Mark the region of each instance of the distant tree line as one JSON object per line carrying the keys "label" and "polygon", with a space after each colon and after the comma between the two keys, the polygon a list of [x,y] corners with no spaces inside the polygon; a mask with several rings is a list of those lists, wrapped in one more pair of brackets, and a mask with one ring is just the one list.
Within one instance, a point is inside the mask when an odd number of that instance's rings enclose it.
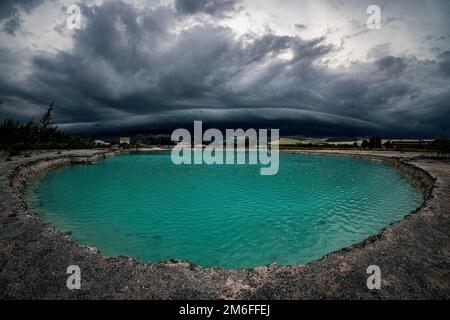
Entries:
{"label": "distant tree line", "polygon": [[419,144],[406,142],[399,144],[393,141],[389,140],[383,143],[380,137],[375,136],[368,139],[363,140],[359,146],[357,142],[344,144],[322,143],[296,144],[280,145],[280,148],[285,149],[359,149],[382,150],[380,149],[389,150],[402,151],[435,152],[441,154],[450,154],[450,140],[445,138]]}
{"label": "distant tree line", "polygon": [[[31,120],[26,123],[20,123],[11,119],[6,119],[0,127],[0,149],[5,150],[11,155],[18,154],[23,151],[43,149],[77,149],[94,147],[95,144],[82,141],[79,137],[70,135],[59,130],[54,124],[52,120],[52,114],[55,108],[55,103],[51,102],[39,122]],[[385,149],[405,151],[431,151],[443,154],[450,154],[450,142],[447,138],[440,139],[421,145],[403,143],[400,147],[391,141],[386,141],[383,145],[381,137],[374,136],[367,140],[363,140],[360,147],[357,143],[341,144],[318,144],[314,143],[302,144],[281,145],[281,149],[380,149]],[[172,146],[174,143],[169,135],[158,135],[148,136],[138,135],[132,141],[131,146],[122,146],[126,147],[165,146]]]}
{"label": "distant tree line", "polygon": [[372,137],[368,140],[363,140],[361,146],[362,148],[367,149],[367,148],[370,149],[382,148],[382,139],[379,137]]}
{"label": "distant tree line", "polygon": [[20,123],[11,119],[6,119],[0,127],[0,148],[7,151],[12,154],[22,151],[37,149],[71,149],[87,147],[86,143],[83,143],[79,137],[72,136],[60,131],[54,124],[52,120],[52,114],[56,104],[52,102],[38,123],[32,120],[31,120],[26,123]]}
{"label": "distant tree line", "polygon": [[147,146],[145,145],[152,146],[170,146],[175,144],[171,139],[171,135],[151,135],[149,136],[139,135],[133,139],[132,140],[132,144],[136,146]]}
{"label": "distant tree line", "polygon": [[450,154],[450,140],[446,139],[438,139],[434,141],[432,145],[433,149],[442,154]]}

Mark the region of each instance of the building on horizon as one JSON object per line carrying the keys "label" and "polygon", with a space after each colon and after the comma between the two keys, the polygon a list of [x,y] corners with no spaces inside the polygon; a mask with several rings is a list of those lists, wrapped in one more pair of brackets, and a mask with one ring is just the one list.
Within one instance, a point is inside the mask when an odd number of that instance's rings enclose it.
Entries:
{"label": "building on horizon", "polygon": [[119,144],[128,144],[128,146],[131,142],[130,137],[120,137],[119,142]]}

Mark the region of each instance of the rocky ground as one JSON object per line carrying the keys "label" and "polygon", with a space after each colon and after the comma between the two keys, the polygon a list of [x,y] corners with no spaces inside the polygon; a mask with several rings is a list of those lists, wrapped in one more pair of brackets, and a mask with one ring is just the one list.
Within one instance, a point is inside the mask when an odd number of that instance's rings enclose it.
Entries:
{"label": "rocky ground", "polygon": [[[330,254],[317,261],[304,265],[281,266],[273,265],[241,270],[225,270],[218,268],[202,268],[187,262],[173,260],[159,263],[147,263],[129,257],[109,258],[103,256],[95,249],[77,245],[67,235],[57,232],[50,226],[45,224],[29,211],[21,198],[21,192],[27,181],[41,173],[59,166],[96,161],[115,154],[104,150],[82,150],[76,151],[33,153],[32,157],[13,157],[11,161],[0,160],[0,299],[317,299],[450,299],[450,162],[421,159],[418,154],[357,152],[347,151],[344,155],[368,158],[388,162],[422,189],[426,200],[422,207],[398,222],[392,224],[363,242]],[[80,265],[82,278],[80,290],[69,290],[66,286],[66,268],[70,265]],[[369,290],[366,285],[367,275],[366,270],[369,265],[378,265],[381,269],[382,281],[380,290]],[[328,151],[314,152],[323,154],[334,155],[341,152]]]}

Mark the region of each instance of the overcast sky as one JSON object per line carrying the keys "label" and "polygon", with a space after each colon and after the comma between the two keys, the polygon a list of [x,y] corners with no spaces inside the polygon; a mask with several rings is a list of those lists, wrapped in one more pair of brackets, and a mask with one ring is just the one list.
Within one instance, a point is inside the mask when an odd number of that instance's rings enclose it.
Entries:
{"label": "overcast sky", "polygon": [[[377,134],[387,137],[439,137],[450,124],[450,0],[367,1],[363,0],[217,0],[117,1],[1,0],[0,8],[0,119],[10,117],[24,121],[39,118],[50,101],[56,101],[55,120],[60,128],[75,133],[98,135],[168,132],[176,127],[192,127],[193,120],[202,120],[209,126],[222,128],[269,127],[280,128],[283,135],[326,136],[361,136]],[[381,8],[381,30],[367,29],[367,7],[373,3]],[[81,29],[67,29],[67,7],[77,3],[82,13]]]}

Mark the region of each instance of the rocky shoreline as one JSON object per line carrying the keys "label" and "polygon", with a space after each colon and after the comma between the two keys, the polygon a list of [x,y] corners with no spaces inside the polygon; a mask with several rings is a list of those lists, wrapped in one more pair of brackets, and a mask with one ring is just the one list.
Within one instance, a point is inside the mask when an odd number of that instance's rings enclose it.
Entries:
{"label": "rocky shoreline", "polygon": [[[0,183],[2,191],[0,197],[0,299],[322,299],[450,299],[450,200],[450,162],[422,159],[418,155],[389,153],[307,151],[313,154],[349,156],[385,162],[407,177],[422,190],[425,200],[421,207],[398,222],[393,223],[365,241],[329,254],[318,260],[305,265],[280,266],[275,264],[251,269],[229,270],[218,268],[202,268],[189,262],[173,260],[156,263],[143,262],[129,257],[110,258],[102,256],[97,250],[76,244],[66,235],[56,231],[31,213],[21,198],[21,194],[28,181],[38,175],[60,166],[81,163],[91,163],[119,153],[106,150],[81,150],[73,151],[40,153],[28,158],[17,157],[10,161],[0,160]],[[374,264],[380,266],[382,274],[382,290],[368,290],[366,286],[366,268]],[[81,290],[69,290],[66,286],[66,268],[73,264],[79,265],[82,271],[82,281]],[[302,153],[306,151],[292,151]]]}

